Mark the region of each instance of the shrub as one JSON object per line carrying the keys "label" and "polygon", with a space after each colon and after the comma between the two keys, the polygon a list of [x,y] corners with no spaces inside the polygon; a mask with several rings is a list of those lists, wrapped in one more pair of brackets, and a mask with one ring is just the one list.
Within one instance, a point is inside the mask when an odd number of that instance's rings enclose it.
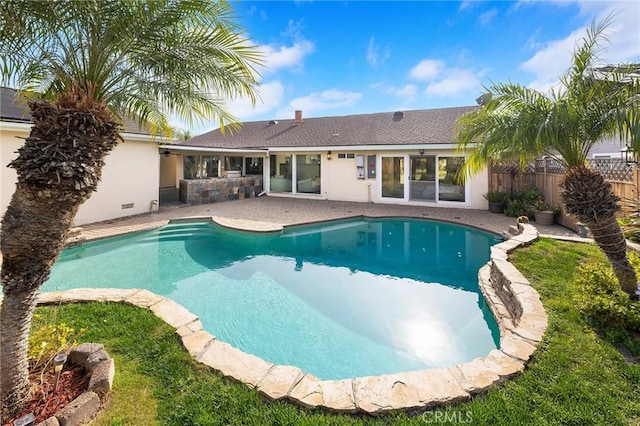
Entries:
{"label": "shrub", "polygon": [[491,203],[502,204],[504,204],[508,199],[510,195],[508,192],[500,191],[490,191],[483,195],[485,199]]}
{"label": "shrub", "polygon": [[[610,265],[602,263],[588,264],[579,266],[576,283],[582,291],[577,298],[577,306],[586,317],[600,325],[616,325],[635,330],[640,329],[640,302],[631,300],[626,292],[621,289]],[[634,267],[640,266],[640,259],[637,254],[631,252],[629,256]]]}
{"label": "shrub", "polygon": [[[48,366],[52,361],[54,356],[59,353],[67,351],[68,349],[77,344],[77,340],[86,330],[82,328],[78,330],[71,326],[64,323],[50,323],[34,329],[30,334],[28,356],[31,371],[39,371]],[[34,317],[35,321],[40,319],[37,314]]]}
{"label": "shrub", "polygon": [[509,200],[508,199],[504,212],[505,215],[511,217],[517,217],[521,216],[526,215],[527,211],[524,204],[519,198],[513,198]]}

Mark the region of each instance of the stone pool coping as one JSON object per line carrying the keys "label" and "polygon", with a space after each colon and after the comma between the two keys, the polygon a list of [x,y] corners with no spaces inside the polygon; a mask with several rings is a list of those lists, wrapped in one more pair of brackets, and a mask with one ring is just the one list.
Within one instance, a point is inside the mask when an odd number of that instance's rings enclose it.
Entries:
{"label": "stone pool coping", "polygon": [[[269,400],[286,399],[305,407],[323,407],[334,412],[378,414],[398,410],[427,409],[450,403],[462,402],[522,372],[546,331],[548,319],[538,293],[508,260],[508,254],[520,246],[529,244],[539,237],[536,228],[529,224],[518,224],[518,235],[491,247],[490,261],[478,272],[480,289],[499,326],[500,334],[500,348],[492,350],[488,355],[457,366],[338,380],[321,380],[293,366],[273,364],[218,340],[203,329],[199,318],[176,302],[146,290],[136,289],[95,289],[83,288],[39,294],[38,304],[55,304],[91,301],[120,302],[148,309],[176,330],[188,352],[199,362],[256,389]],[[262,222],[204,217],[179,219],[185,221],[210,219],[222,226],[242,230],[253,230]],[[267,224],[257,228],[263,232],[281,231],[283,226]],[[162,226],[170,221],[127,230],[119,234]]]}

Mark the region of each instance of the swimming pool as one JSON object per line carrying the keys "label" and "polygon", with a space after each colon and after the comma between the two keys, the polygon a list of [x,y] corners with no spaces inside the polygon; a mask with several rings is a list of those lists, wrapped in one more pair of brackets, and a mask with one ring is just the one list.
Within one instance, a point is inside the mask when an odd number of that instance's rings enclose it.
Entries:
{"label": "swimming pool", "polygon": [[285,229],[282,233],[258,234],[229,230],[207,222],[171,224],[159,229],[87,243],[62,253],[42,291],[87,287],[145,288],[179,302],[200,318],[204,328],[219,339],[276,364],[293,365],[324,380],[374,375],[455,365],[487,354],[496,347],[499,336],[496,324],[478,290],[477,271],[488,260],[490,246],[500,241],[491,234],[458,225],[414,219],[358,219]]}

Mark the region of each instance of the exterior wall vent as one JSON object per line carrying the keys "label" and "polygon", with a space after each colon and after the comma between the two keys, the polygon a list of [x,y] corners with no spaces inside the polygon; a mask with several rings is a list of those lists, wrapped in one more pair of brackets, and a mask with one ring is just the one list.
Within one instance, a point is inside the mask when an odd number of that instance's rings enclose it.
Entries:
{"label": "exterior wall vent", "polygon": [[129,209],[134,207],[134,203],[126,203],[121,205],[121,209]]}
{"label": "exterior wall vent", "polygon": [[393,115],[393,120],[396,121],[402,120],[404,116],[404,113],[401,111],[396,111]]}

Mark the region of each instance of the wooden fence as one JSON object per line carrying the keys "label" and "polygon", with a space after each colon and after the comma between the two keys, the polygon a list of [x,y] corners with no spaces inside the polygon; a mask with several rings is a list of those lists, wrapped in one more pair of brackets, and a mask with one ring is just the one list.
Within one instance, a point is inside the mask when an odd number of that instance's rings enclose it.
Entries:
{"label": "wooden fence", "polygon": [[[528,163],[521,167],[518,163],[495,163],[490,167],[489,180],[489,191],[519,192],[537,188],[548,202],[562,206],[560,182],[564,179],[565,168],[552,158],[544,158]],[[629,204],[639,202],[640,171],[636,165],[628,165],[620,159],[595,159],[589,161],[589,167],[599,171],[612,186],[613,192],[620,197],[623,209],[622,216],[631,212]],[[566,215],[563,210],[558,219],[559,223],[568,228],[577,231],[577,222],[573,217]]]}

